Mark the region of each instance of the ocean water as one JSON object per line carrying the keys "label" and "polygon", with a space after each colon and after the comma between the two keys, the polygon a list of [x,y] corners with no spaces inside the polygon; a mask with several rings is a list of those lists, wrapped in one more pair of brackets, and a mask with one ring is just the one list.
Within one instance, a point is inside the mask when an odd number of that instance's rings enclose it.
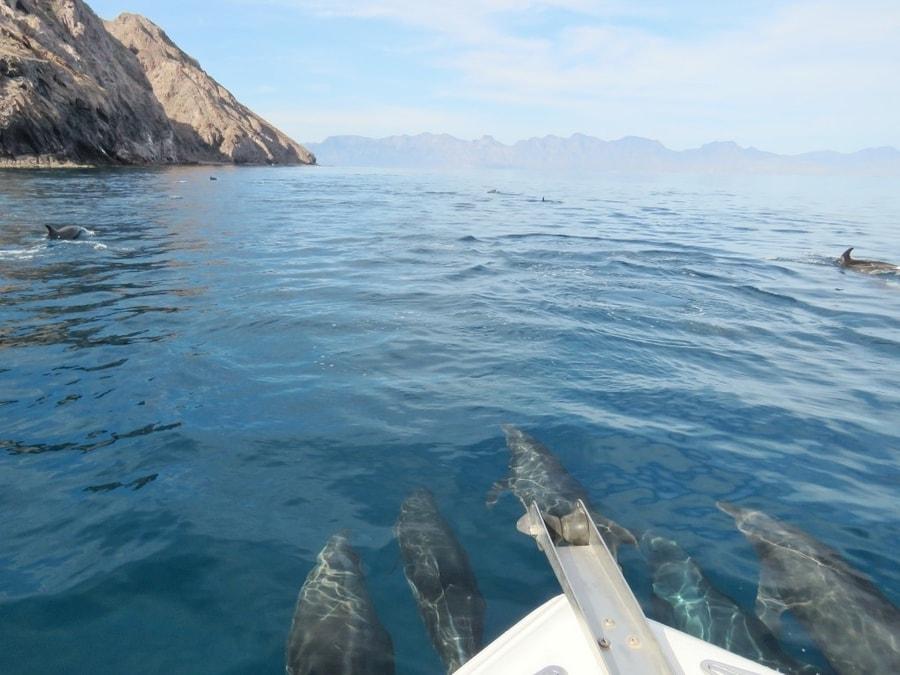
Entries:
{"label": "ocean water", "polygon": [[[551,570],[531,541],[514,529],[522,508],[511,495],[487,510],[484,495],[506,472],[508,456],[499,424],[513,422],[554,449],[604,513],[634,530],[657,529],[690,551],[715,585],[752,610],[759,567],[752,549],[714,502],[721,499],[760,508],[813,534],[871,577],[889,598],[900,603],[900,278],[844,272],[832,260],[852,244],[858,256],[900,261],[900,193],[892,181],[869,178],[551,176],[508,172],[444,174],[324,168],[0,172],[0,673],[281,673],[284,645],[298,589],[330,534],[349,527],[380,617],[393,637],[399,673],[441,672],[406,584],[392,530],[402,498],[419,485],[430,488],[469,554],[487,605],[488,641],[559,590]],[[623,551],[622,566],[649,612],[646,566],[635,552]],[[93,232],[81,242],[47,242],[42,223],[83,225]],[[790,649],[818,659],[799,627],[791,627]]]}

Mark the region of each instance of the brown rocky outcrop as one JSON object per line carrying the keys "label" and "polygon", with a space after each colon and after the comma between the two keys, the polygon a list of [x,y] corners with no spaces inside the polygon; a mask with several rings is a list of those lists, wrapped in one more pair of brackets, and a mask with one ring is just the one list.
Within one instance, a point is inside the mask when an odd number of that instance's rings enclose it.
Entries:
{"label": "brown rocky outcrop", "polygon": [[155,95],[173,124],[178,148],[191,150],[198,159],[212,161],[232,161],[238,163],[312,163],[315,159],[305,148],[296,143],[237,101],[233,95],[201,69],[199,64],[175,45],[159,27],[144,17],[133,14],[122,14],[115,21],[105,23],[108,31],[138,57]]}
{"label": "brown rocky outcrop", "polygon": [[104,163],[160,163],[177,161],[172,128],[160,104],[155,98],[137,59],[106,31],[102,23],[85,4],[73,0],[0,0],[0,160],[7,164],[35,165],[61,163],[85,164]]}
{"label": "brown rocky outcrop", "polygon": [[109,24],[116,38],[82,0],[0,0],[0,166],[39,166],[195,163],[205,161],[248,163],[314,163],[314,156],[236,101],[234,97],[172,43],[159,28],[144,18],[126,14]]}

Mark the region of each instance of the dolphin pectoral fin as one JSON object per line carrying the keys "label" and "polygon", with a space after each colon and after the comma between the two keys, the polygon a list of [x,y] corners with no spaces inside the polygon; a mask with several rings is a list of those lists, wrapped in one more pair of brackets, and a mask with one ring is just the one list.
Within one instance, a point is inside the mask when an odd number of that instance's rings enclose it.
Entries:
{"label": "dolphin pectoral fin", "polygon": [[614,560],[618,561],[618,551],[619,541],[615,538],[609,535],[608,531],[603,530],[601,529],[600,531],[604,541],[606,544]]}
{"label": "dolphin pectoral fin", "polygon": [[488,508],[492,508],[497,502],[502,494],[509,489],[509,479],[505,478],[494,483],[487,493],[485,503]]}
{"label": "dolphin pectoral fin", "polygon": [[771,576],[764,567],[761,573],[758,591],[755,606],[755,611],[758,617],[774,635],[778,635],[780,631],[782,614],[789,608],[780,598],[777,589],[772,583]]}
{"label": "dolphin pectoral fin", "polygon": [[621,543],[637,546],[638,544],[638,539],[630,530],[616,523],[611,521],[611,532],[617,537]]}
{"label": "dolphin pectoral fin", "polygon": [[758,617],[773,634],[779,635],[781,626],[781,616],[787,610],[787,606],[779,600],[769,597],[765,597],[758,595],[756,600],[755,611]]}
{"label": "dolphin pectoral fin", "polygon": [[636,538],[630,531],[614,522],[608,520],[604,523],[600,523],[595,520],[598,529],[607,545],[614,557],[616,557],[618,546],[624,544],[637,546],[638,542]]}
{"label": "dolphin pectoral fin", "polygon": [[599,532],[603,535],[604,540],[614,556],[619,544],[638,545],[638,541],[634,534],[626,528],[599,513],[595,510],[591,509],[590,514],[592,519],[597,527]]}

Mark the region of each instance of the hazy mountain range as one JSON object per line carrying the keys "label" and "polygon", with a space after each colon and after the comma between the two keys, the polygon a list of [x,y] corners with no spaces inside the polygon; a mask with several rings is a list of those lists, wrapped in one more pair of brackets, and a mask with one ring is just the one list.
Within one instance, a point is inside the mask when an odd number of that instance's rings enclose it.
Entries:
{"label": "hazy mountain range", "polygon": [[317,156],[319,164],[337,166],[435,168],[529,168],[626,172],[773,173],[900,175],[900,151],[892,147],[869,148],[852,153],[823,151],[792,155],[783,155],[740,146],[733,142],[712,142],[698,148],[681,151],[671,150],[657,141],[633,136],[609,142],[582,134],[575,134],[567,138],[548,136],[520,141],[508,146],[487,135],[471,142],[448,135],[424,133],[375,139],[358,136],[333,136],[320,143],[304,144]]}

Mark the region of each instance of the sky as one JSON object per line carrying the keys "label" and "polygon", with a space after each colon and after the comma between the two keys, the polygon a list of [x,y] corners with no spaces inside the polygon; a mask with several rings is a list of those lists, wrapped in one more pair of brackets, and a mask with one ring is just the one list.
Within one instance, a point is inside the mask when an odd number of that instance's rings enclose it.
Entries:
{"label": "sky", "polygon": [[109,19],[126,10],[147,16],[245,104],[301,142],[319,141],[330,135],[354,134],[379,137],[396,134],[447,133],[469,140],[490,134],[504,143],[549,134],[565,136],[578,132],[609,140],[631,135],[653,138],[676,150],[724,140],[785,154],[824,149],[848,151],[900,143],[900,0],[704,0],[455,0],[87,0],[96,13]]}

